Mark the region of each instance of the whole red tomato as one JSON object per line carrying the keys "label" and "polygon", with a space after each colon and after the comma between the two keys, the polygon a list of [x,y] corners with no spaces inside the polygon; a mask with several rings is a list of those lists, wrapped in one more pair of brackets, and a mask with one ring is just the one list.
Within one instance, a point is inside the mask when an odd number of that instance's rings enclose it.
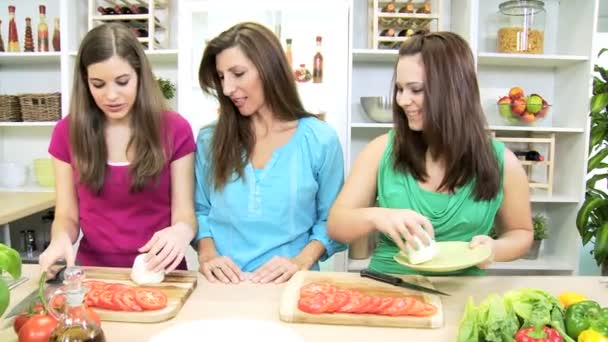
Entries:
{"label": "whole red tomato", "polygon": [[47,314],[35,314],[29,318],[19,331],[19,342],[48,342],[50,338],[52,332],[58,323],[54,318]]}
{"label": "whole red tomato", "polygon": [[13,324],[14,331],[18,334],[21,327],[28,321],[30,317],[36,314],[40,313],[44,311],[44,308],[42,304],[35,304],[27,311],[20,314],[16,316],[16,317]]}

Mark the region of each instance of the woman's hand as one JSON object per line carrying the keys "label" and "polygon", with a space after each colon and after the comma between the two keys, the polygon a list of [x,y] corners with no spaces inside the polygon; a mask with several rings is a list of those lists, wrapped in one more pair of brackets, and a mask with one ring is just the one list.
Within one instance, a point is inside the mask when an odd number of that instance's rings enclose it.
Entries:
{"label": "woman's hand", "polygon": [[392,239],[401,250],[406,251],[404,239],[413,250],[419,249],[413,238],[415,235],[425,246],[430,243],[429,237],[434,240],[434,229],[429,219],[422,215],[414,211],[407,209],[378,208],[379,210],[373,221],[377,230],[386,234]]}
{"label": "woman's hand", "polygon": [[141,253],[147,253],[146,260],[148,269],[157,272],[163,271],[170,272],[174,270],[184,258],[186,250],[193,237],[193,229],[184,223],[179,223],[156,232],[148,242],[142,247],[137,250]]}
{"label": "woman's hand", "polygon": [[484,269],[489,267],[494,261],[495,253],[494,249],[496,240],[487,235],[477,235],[470,241],[469,247],[472,249],[482,245],[488,246],[491,252],[489,257],[481,263],[477,265],[480,269]]}
{"label": "woman's hand", "polygon": [[66,261],[67,266],[74,266],[75,260],[73,249],[72,242],[67,234],[59,234],[53,237],[48,247],[39,255],[39,264],[42,272],[47,271],[47,277],[53,277],[51,266],[55,264],[58,260],[63,259]]}
{"label": "woman's hand", "polygon": [[301,263],[297,262],[296,258],[291,259],[279,256],[275,256],[259,268],[252,274],[251,281],[255,283],[267,283],[271,281],[275,283],[282,283],[288,280],[298,271],[305,268]]}
{"label": "woman's hand", "polygon": [[237,265],[227,256],[210,256],[212,257],[199,256],[199,271],[205,276],[207,280],[213,283],[219,281],[225,283],[238,283],[245,280],[245,275]]}

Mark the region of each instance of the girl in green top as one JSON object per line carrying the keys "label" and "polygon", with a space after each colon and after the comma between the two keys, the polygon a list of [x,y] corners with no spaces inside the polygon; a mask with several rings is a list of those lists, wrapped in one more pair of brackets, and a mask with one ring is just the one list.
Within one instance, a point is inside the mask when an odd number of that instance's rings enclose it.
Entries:
{"label": "girl in green top", "polygon": [[[466,41],[456,34],[449,32],[425,33],[415,34],[401,46],[394,76],[393,113],[394,128],[389,133],[378,137],[368,144],[359,155],[342,190],[332,208],[328,220],[328,234],[335,240],[348,243],[375,230],[383,232],[370,264],[371,269],[388,273],[414,273],[396,262],[392,257],[408,244],[414,249],[413,236],[428,244],[424,231],[437,241],[470,241],[471,248],[483,244],[491,248],[492,254],[484,263],[460,273],[476,274],[493,262],[515,260],[529,250],[533,237],[529,191],[527,177],[516,156],[501,143],[490,138],[485,128],[486,122],[481,105],[473,55]],[[494,239],[488,235],[496,219],[498,238]],[[380,207],[372,207],[377,200]]]}

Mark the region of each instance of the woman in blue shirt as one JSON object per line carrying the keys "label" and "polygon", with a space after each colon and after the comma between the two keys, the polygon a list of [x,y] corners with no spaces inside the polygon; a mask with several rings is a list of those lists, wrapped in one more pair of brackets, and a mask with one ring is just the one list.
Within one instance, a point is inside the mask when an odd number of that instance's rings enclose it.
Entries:
{"label": "woman in blue shirt", "polygon": [[297,270],[318,269],[318,261],[326,259],[336,252],[344,249],[344,245],[333,241],[327,236],[326,223],[328,212],[343,183],[343,155],[337,135],[331,127],[304,110],[298,95],[291,70],[279,41],[273,33],[262,25],[251,23],[239,23],[208,42],[199,69],[199,81],[204,91],[217,97],[220,104],[219,118],[213,125],[203,128],[198,136],[195,166],[195,206],[199,227],[197,238],[200,271],[208,280],[237,283],[246,279],[262,283],[287,281]]}

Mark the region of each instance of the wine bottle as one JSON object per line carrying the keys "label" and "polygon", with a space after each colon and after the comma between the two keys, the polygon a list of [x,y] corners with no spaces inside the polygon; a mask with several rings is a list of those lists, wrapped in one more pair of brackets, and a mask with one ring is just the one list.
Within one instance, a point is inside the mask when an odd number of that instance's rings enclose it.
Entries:
{"label": "wine bottle", "polygon": [[317,51],[314,56],[313,61],[313,83],[322,83],[323,77],[323,56],[321,51],[321,47],[322,37],[317,35],[316,40]]}
{"label": "wine bottle", "polygon": [[137,14],[146,14],[149,12],[147,7],[141,6],[131,5],[131,7],[130,9],[132,13]]}
{"label": "wine bottle", "polygon": [[97,9],[98,12],[102,15],[113,15],[117,14],[117,13],[114,8],[110,7],[108,7],[104,8],[103,6],[99,6]]}
{"label": "wine bottle", "polygon": [[534,150],[529,150],[531,151],[515,151],[514,154],[520,159],[522,159],[528,161],[544,161],[544,156],[542,156],[539,152]]}
{"label": "wine bottle", "polygon": [[116,13],[125,15],[132,14],[132,12],[130,8],[126,6],[122,6],[116,5],[114,8],[114,9]]}
{"label": "wine bottle", "polygon": [[387,28],[389,29],[385,29],[380,32],[380,36],[390,37],[394,37],[396,34],[396,33],[395,29],[391,28]]}

